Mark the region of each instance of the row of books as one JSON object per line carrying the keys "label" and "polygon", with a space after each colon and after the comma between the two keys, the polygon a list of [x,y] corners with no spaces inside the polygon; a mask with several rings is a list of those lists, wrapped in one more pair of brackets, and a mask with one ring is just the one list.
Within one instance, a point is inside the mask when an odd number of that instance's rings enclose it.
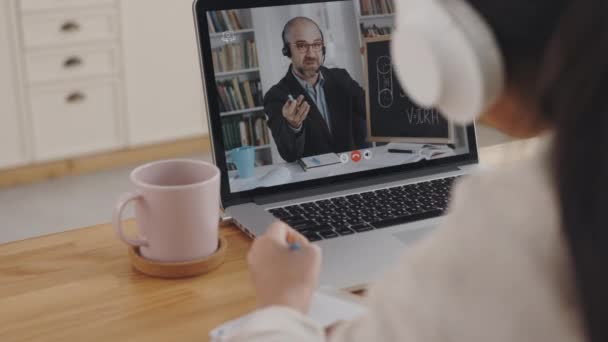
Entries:
{"label": "row of books", "polygon": [[224,144],[226,151],[245,146],[261,146],[270,144],[268,130],[265,116],[253,116],[240,116],[224,118],[222,121],[222,128],[224,140]]}
{"label": "row of books", "polygon": [[220,11],[211,11],[207,12],[207,18],[209,29],[211,33],[218,33],[226,31],[235,31],[244,29],[238,13],[236,10],[224,10]]}
{"label": "row of books", "polygon": [[360,24],[361,32],[365,38],[371,38],[380,36],[385,35],[390,35],[392,31],[392,27],[387,26],[383,27],[378,27],[377,25],[367,26],[362,23]]}
{"label": "row of books", "polygon": [[229,80],[217,83],[218,90],[220,98],[220,112],[228,112],[249,109],[262,106],[263,102],[263,94],[260,80],[249,80],[241,81],[237,78],[233,78]]}
{"label": "row of books", "polygon": [[361,15],[373,15],[386,14],[390,14],[394,13],[394,9],[393,0],[360,0]]}
{"label": "row of books", "polygon": [[229,44],[223,46],[212,50],[212,54],[214,69],[218,72],[223,72],[258,67],[258,63],[257,50],[255,42],[251,40],[247,40],[242,42]]}

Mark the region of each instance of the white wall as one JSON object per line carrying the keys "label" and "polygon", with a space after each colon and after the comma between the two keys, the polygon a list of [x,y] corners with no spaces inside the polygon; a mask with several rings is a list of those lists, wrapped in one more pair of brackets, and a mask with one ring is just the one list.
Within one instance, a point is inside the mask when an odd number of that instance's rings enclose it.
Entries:
{"label": "white wall", "polygon": [[21,134],[21,128],[20,113],[18,112],[16,72],[15,73],[16,62],[14,54],[14,43],[12,39],[15,35],[11,13],[13,9],[10,2],[2,0],[0,3],[0,167],[17,165],[25,160],[25,152],[24,140]]}
{"label": "white wall", "polygon": [[359,42],[359,30],[356,19],[354,2],[334,2],[328,4],[326,13],[327,31],[329,44],[326,65],[330,67],[338,67],[347,69],[353,79],[357,81],[363,88],[364,80],[363,62]]}
{"label": "white wall", "polygon": [[206,109],[203,100],[203,91],[192,11],[192,0],[129,0],[120,2],[122,15],[125,74],[129,136],[130,143],[135,145],[152,143],[201,135],[207,133]]}

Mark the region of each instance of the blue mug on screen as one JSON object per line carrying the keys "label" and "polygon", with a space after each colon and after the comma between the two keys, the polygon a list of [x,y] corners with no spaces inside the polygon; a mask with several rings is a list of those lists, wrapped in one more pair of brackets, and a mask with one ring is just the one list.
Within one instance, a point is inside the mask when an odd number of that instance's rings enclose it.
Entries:
{"label": "blue mug on screen", "polygon": [[228,157],[234,165],[235,164],[238,171],[239,178],[244,179],[253,177],[255,174],[255,147],[246,146],[234,149],[228,152]]}

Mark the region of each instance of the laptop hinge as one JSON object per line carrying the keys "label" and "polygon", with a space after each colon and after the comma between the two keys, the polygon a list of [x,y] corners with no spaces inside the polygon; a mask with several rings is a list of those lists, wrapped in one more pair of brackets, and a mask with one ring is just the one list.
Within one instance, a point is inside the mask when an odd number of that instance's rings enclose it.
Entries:
{"label": "laptop hinge", "polygon": [[283,193],[263,196],[258,196],[253,198],[253,203],[260,205],[294,200],[300,198],[315,196],[342,191],[394,182],[410,179],[435,175],[443,173],[459,171],[458,166],[444,167],[401,173],[380,176],[336,184],[326,185]]}

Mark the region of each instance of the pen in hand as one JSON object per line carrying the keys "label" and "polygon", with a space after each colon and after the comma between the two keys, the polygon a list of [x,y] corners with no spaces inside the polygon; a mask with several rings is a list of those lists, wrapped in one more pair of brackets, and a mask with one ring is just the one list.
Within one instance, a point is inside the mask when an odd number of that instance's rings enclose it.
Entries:
{"label": "pen in hand", "polygon": [[288,235],[287,237],[287,241],[289,246],[289,250],[291,251],[295,251],[300,250],[302,246],[301,246],[300,242],[296,240],[293,236],[294,235]]}
{"label": "pen in hand", "polygon": [[291,94],[288,94],[288,98],[283,106],[282,111],[282,115],[293,129],[298,130],[301,128],[308,115],[311,108],[304,95],[299,95],[297,99]]}

